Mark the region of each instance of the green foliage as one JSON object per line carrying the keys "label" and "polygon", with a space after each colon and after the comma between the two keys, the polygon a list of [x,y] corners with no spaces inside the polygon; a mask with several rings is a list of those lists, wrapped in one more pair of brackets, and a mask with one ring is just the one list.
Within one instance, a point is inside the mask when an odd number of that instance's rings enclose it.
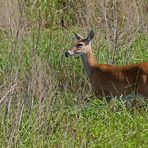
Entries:
{"label": "green foliage", "polygon": [[[83,27],[85,31],[93,28],[96,33],[93,42],[94,55],[99,63],[108,63],[108,57],[114,58],[114,64],[121,65],[128,63],[136,63],[148,60],[147,39],[147,33],[144,29],[146,22],[146,6],[147,2],[144,0],[130,0],[125,3],[123,0],[118,1],[106,0],[24,0],[26,1],[18,0],[17,2],[12,0],[10,3],[4,2],[0,2],[4,10],[1,18],[8,18],[0,22],[0,50],[0,147],[71,147],[147,147],[148,143],[148,116],[147,103],[144,103],[145,107],[141,109],[130,108],[126,108],[122,101],[116,101],[115,104],[116,109],[99,98],[96,98],[91,88],[83,70],[81,62],[79,57],[65,58],[64,54],[71,46],[73,36],[72,31],[82,32]],[[8,14],[8,7],[11,11]],[[98,56],[98,48],[99,50],[99,59]]]}
{"label": "green foliage", "polygon": [[[111,107],[104,102],[97,99],[99,98],[92,97],[93,93],[84,74],[79,58],[65,58],[64,53],[71,45],[72,33],[59,30],[55,31],[51,30],[47,30],[40,33],[39,40],[36,31],[28,34],[28,36],[20,36],[18,40],[14,40],[13,38],[3,38],[3,42],[0,42],[0,56],[1,92],[0,96],[3,100],[0,105],[1,108],[0,115],[1,120],[0,125],[0,143],[1,147],[84,147],[145,147],[147,144],[147,139],[148,119],[147,108],[138,110],[134,109],[128,109],[121,105],[117,111],[113,111]],[[131,63],[143,60],[147,60],[146,44],[147,44],[145,35],[140,34],[131,47],[132,52],[134,50],[130,63]],[[105,63],[106,59],[105,57],[106,53],[105,46],[105,42],[102,38],[99,42],[101,51],[100,62]],[[120,62],[121,61],[126,57],[121,57]],[[93,48],[96,49],[95,41]],[[140,55],[136,54],[140,51]]]}

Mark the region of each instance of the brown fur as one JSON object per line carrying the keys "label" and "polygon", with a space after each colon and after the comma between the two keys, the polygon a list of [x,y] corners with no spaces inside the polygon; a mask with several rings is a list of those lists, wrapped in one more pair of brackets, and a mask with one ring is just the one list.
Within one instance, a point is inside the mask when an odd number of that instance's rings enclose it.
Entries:
{"label": "brown fur", "polygon": [[[136,94],[140,94],[145,97],[148,97],[148,63],[135,64],[124,66],[116,66],[104,64],[100,64],[92,63],[92,73],[90,77],[89,78],[94,90],[96,91],[98,95],[104,96],[108,96],[112,95],[113,96],[117,96],[124,95],[124,96],[128,95],[132,93]],[[147,67],[147,71],[146,72],[145,67]]]}
{"label": "brown fur", "polygon": [[91,45],[91,41],[94,35],[95,34],[91,31],[86,39],[83,38],[79,35],[75,33],[75,35],[78,40],[74,46],[67,52],[66,51],[66,56],[78,55],[79,54],[81,55],[84,67],[88,75],[91,84],[94,90],[97,94],[97,95],[106,97],[109,96],[122,96],[120,95],[126,96],[132,93],[137,94],[139,94],[146,98],[148,98],[148,62],[123,66],[117,66],[106,64],[98,64],[94,58],[93,59],[93,55]]}

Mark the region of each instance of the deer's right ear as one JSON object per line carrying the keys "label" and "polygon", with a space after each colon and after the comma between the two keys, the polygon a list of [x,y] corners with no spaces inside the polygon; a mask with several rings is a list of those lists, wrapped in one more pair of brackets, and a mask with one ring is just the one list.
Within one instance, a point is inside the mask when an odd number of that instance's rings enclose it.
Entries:
{"label": "deer's right ear", "polygon": [[86,37],[87,41],[91,42],[90,41],[94,38],[94,31],[92,29],[89,33],[87,39]]}
{"label": "deer's right ear", "polygon": [[74,32],[73,32],[75,36],[76,39],[78,40],[82,39],[82,36]]}

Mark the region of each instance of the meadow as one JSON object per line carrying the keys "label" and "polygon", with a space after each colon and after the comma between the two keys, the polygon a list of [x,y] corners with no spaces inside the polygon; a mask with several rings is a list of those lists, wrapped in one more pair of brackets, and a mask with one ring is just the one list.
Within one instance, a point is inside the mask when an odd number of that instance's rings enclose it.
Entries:
{"label": "meadow", "polygon": [[[0,139],[2,147],[12,146],[21,147],[47,147],[105,147],[125,147],[145,147],[148,143],[147,139],[148,133],[148,119],[147,110],[133,110],[128,109],[120,102],[120,110],[114,113],[109,106],[98,98],[95,97],[84,72],[80,59],[78,58],[66,59],[63,52],[70,47],[73,35],[70,33],[65,37],[64,41],[60,39],[62,34],[64,37],[64,32],[56,32],[54,35],[53,40],[51,40],[50,32],[46,32],[41,34],[40,40],[32,46],[32,38],[22,39],[19,42],[15,40],[9,40],[3,37],[1,40],[1,88],[1,113],[0,111],[1,120]],[[148,54],[141,52],[147,44],[145,36],[140,36],[133,44],[132,48],[134,49],[138,46],[137,51],[131,58],[129,63],[132,63],[146,60]],[[101,50],[101,59],[106,59],[102,56],[106,54]],[[100,60],[103,64],[106,61]]]}
{"label": "meadow", "polygon": [[[29,11],[28,7],[23,9],[28,11],[27,18],[28,24],[20,25],[16,30],[11,28],[6,30],[0,29],[0,120],[0,147],[62,147],[66,148],[79,147],[134,147],[139,147],[146,148],[148,144],[148,106],[145,102],[145,107],[138,109],[133,107],[128,109],[122,101],[116,101],[118,99],[114,98],[116,104],[119,110],[114,111],[111,106],[106,103],[102,98],[97,98],[94,93],[88,81],[88,79],[83,69],[80,57],[65,58],[64,52],[71,47],[74,38],[73,31],[86,35],[89,29],[93,28],[95,32],[95,38],[92,42],[95,57],[98,63],[110,63],[118,65],[122,65],[147,61],[148,57],[148,40],[147,31],[133,28],[127,29],[127,25],[124,29],[124,24],[119,25],[121,28],[113,28],[113,33],[117,30],[122,28],[117,40],[104,33],[103,27],[98,27],[89,25],[85,27],[82,21],[82,26],[78,25],[80,22],[74,26],[69,26],[67,30],[63,27],[59,26],[49,19],[46,21],[53,24],[45,24],[42,27],[40,20],[46,13],[37,14],[33,13],[34,9]],[[50,18],[58,19],[54,14],[56,9],[52,9]],[[43,5],[39,5],[39,9],[46,10],[46,3]],[[53,8],[57,1],[51,3]],[[70,16],[68,14],[66,18],[68,20]],[[26,13],[23,10],[23,15]],[[43,2],[38,1],[39,4]],[[70,12],[72,18],[74,17]]]}

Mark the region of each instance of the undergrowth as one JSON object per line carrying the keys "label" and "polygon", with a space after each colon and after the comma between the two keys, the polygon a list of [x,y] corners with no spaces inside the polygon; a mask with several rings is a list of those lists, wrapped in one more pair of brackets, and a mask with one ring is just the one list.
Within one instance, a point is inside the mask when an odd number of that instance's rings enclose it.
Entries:
{"label": "undergrowth", "polygon": [[[21,35],[17,37],[9,37],[2,33],[1,32],[0,53],[0,116],[1,120],[0,125],[0,146],[3,147],[146,147],[148,144],[148,117],[147,108],[138,110],[126,108],[124,105],[118,106],[119,110],[115,111],[105,102],[100,100],[100,98],[96,98],[91,88],[83,70],[79,57],[73,58],[65,58],[64,53],[67,49],[71,47],[72,39],[72,33],[59,30],[57,31],[46,30],[39,33],[34,32],[30,32],[26,35]],[[127,63],[136,63],[138,62],[147,61],[148,56],[146,35],[140,33],[132,44],[129,51],[130,57]],[[97,61],[101,63],[106,63],[106,42],[104,38],[93,41],[93,48]],[[116,64],[124,65],[124,50],[120,50],[118,54],[120,58],[116,60]],[[97,47],[100,49],[99,60],[98,60]]]}

